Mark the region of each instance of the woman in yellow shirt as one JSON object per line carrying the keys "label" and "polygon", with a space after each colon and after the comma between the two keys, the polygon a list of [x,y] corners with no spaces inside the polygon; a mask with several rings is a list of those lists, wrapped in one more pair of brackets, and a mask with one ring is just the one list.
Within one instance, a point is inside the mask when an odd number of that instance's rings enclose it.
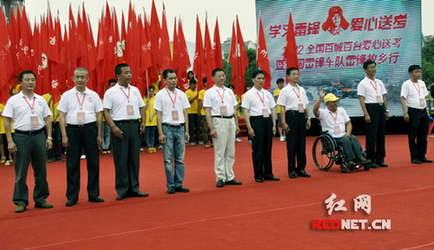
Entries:
{"label": "woman in yellow shirt", "polygon": [[153,106],[154,106],[154,102],[155,98],[154,93],[154,86],[149,86],[148,89],[147,93],[144,98],[146,113],[146,120],[145,141],[148,148],[148,153],[154,153],[158,150],[154,147],[155,137],[157,126],[156,112]]}

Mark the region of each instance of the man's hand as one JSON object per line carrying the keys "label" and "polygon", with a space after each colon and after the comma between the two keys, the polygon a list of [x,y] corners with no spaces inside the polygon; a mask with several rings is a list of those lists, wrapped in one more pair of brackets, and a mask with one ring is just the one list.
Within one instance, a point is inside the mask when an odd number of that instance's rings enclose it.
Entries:
{"label": "man's hand", "polygon": [[404,114],[404,118],[403,116],[405,122],[408,123],[410,121],[408,113]]}
{"label": "man's hand", "polygon": [[325,93],[322,86],[321,88],[320,86],[319,91],[319,98],[322,99],[325,97]]}
{"label": "man's hand", "polygon": [[117,137],[121,139],[122,139],[123,133],[116,125],[112,130],[113,134]]}
{"label": "man's hand", "polygon": [[249,127],[251,128],[248,128],[248,133],[251,139],[254,139],[255,135],[253,128]]}
{"label": "man's hand", "polygon": [[365,114],[365,121],[366,123],[370,123],[371,121],[370,115],[369,114]]}
{"label": "man's hand", "polygon": [[185,135],[185,141],[188,142],[190,138],[189,133],[186,132]]}
{"label": "man's hand", "polygon": [[14,154],[16,153],[17,149],[17,148],[14,142],[12,141],[10,142],[8,142],[8,149],[9,153]]}
{"label": "man's hand", "polygon": [[214,128],[210,128],[210,136],[213,138],[217,138],[217,134]]}
{"label": "man's hand", "polygon": [[65,149],[66,148],[69,146],[69,141],[67,136],[62,136],[62,145]]}
{"label": "man's hand", "polygon": [[46,141],[46,149],[49,150],[52,148],[52,140],[47,138]]}
{"label": "man's hand", "polygon": [[97,141],[98,147],[101,147],[102,143],[102,139],[101,136],[97,136]]}
{"label": "man's hand", "polygon": [[146,122],[144,121],[143,120],[140,124],[140,133],[141,135],[145,133],[146,126]]}
{"label": "man's hand", "polygon": [[282,123],[282,130],[286,133],[288,134],[290,132],[290,128],[288,124],[286,123]]}
{"label": "man's hand", "polygon": [[311,124],[311,120],[309,119],[307,119],[306,126],[307,131],[309,128],[310,130]]}
{"label": "man's hand", "polygon": [[159,141],[161,144],[165,144],[166,142],[166,138],[164,134],[162,132],[159,136]]}

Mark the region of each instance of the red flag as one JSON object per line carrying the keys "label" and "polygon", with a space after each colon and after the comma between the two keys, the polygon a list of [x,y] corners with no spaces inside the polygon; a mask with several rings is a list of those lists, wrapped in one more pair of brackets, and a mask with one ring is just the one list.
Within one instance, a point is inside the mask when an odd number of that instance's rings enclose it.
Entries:
{"label": "red flag", "polygon": [[202,82],[204,77],[206,76],[206,72],[204,67],[205,63],[205,55],[203,46],[202,37],[199,20],[198,16],[197,15],[196,34],[196,44],[194,60],[193,67],[193,71],[196,77],[198,82]]}
{"label": "red flag", "polygon": [[159,71],[161,67],[160,58],[160,41],[159,43],[161,30],[159,21],[156,9],[154,0],[152,1],[151,20],[151,30],[150,35],[151,47],[152,63],[152,67],[150,71],[150,79],[152,83],[153,83],[159,80],[159,75],[158,71]]}
{"label": "red flag", "polygon": [[188,80],[187,71],[191,66],[191,64],[185,39],[181,20],[179,20],[178,23],[178,30],[177,34],[178,40],[178,44],[179,58],[178,56],[179,63],[178,61],[179,66],[177,74],[178,78],[178,84],[184,92],[188,87]]}
{"label": "red flag", "polygon": [[271,88],[271,72],[269,64],[268,52],[264,33],[262,21],[261,17],[259,17],[259,30],[257,47],[256,52],[257,67],[264,71],[265,75],[265,81],[263,87],[263,88],[267,90]]}
{"label": "red flag", "polygon": [[245,46],[240,28],[239,22],[237,16],[237,27],[236,36],[235,34],[234,25],[233,28],[233,33],[231,45],[230,59],[229,61],[232,65],[232,75],[231,82],[235,87],[236,93],[238,96],[242,93],[244,93],[245,83],[245,71],[248,65],[249,64]]}
{"label": "red flag", "polygon": [[[174,19],[174,26],[173,33],[172,54],[173,61],[172,64],[172,69],[176,71],[177,72],[179,68],[179,44],[178,46],[179,40],[177,32],[177,21],[175,17]],[[177,84],[179,85],[179,78]],[[177,75],[178,77],[178,74]]]}
{"label": "red flag", "polygon": [[84,5],[85,4],[82,5],[83,9],[83,22],[85,33],[84,35],[85,43],[84,60],[88,61],[87,62],[87,68],[89,76],[89,80],[87,84],[89,88],[93,90],[96,89],[96,83],[97,85],[96,76],[96,52],[95,45],[91,28],[91,25],[90,20],[88,20]]}
{"label": "red flag", "polygon": [[[292,18],[292,14],[290,12],[289,18],[286,39],[286,43],[284,49],[284,58],[286,61],[286,68],[292,67],[296,67],[298,68],[297,48],[295,39],[294,26]],[[288,79],[286,79],[286,82],[288,82]]]}
{"label": "red flag", "polygon": [[141,17],[139,20],[140,39],[139,43],[140,59],[140,72],[138,72],[140,75],[142,79],[142,86],[141,90],[139,87],[140,92],[143,94],[147,91],[145,91],[150,84],[148,75],[148,71],[152,65],[151,57],[150,44],[150,43],[147,38],[146,30],[145,26],[147,25],[146,15],[145,14],[144,20],[145,24],[143,24]]}
{"label": "red flag", "polygon": [[7,22],[4,14],[2,10],[0,10],[0,30],[2,31],[2,35],[0,37],[0,67],[2,71],[2,74],[0,74],[0,103],[5,104],[9,97],[9,79],[13,73],[14,69],[12,63],[11,47],[11,42],[8,30]]}
{"label": "red flag", "polygon": [[44,79],[44,83],[48,85],[49,92],[53,95],[52,96],[53,103],[57,103],[60,99],[60,86],[59,77],[60,71],[59,48],[59,43],[62,39],[61,36],[59,37],[60,32],[57,32],[54,21],[53,22],[50,6],[48,6],[47,26],[48,30],[48,43],[46,43],[46,55],[50,70],[50,74],[48,79]]}
{"label": "red flag", "polygon": [[[170,47],[169,37],[166,19],[166,14],[164,4],[163,5],[162,27],[161,32],[161,40],[160,57],[162,58],[161,63],[161,74],[167,69],[171,68],[173,66],[172,61],[172,59]],[[161,87],[162,89],[165,85],[164,80],[162,78]]]}
{"label": "red flag", "polygon": [[[26,13],[25,6],[23,6],[22,12],[20,17],[19,20],[19,27],[20,25],[19,32],[19,41],[17,50],[17,54],[19,65],[21,70],[27,70],[31,68],[30,61],[30,40],[31,36],[30,33],[31,33]],[[19,17],[19,8],[17,8],[17,17]]]}
{"label": "red flag", "polygon": [[[215,61],[213,60],[213,56],[212,51],[213,53],[213,47],[211,43],[210,35],[207,22],[207,18],[205,21],[205,38],[204,42],[205,58],[205,62],[206,68],[205,66],[207,81],[207,87],[209,88],[213,86],[214,85],[214,81],[212,79],[212,71],[216,68],[215,65]],[[198,91],[202,90],[204,87],[202,82],[201,80],[198,84]]]}
{"label": "red flag", "polygon": [[[14,86],[18,84],[18,76],[19,74],[23,69],[20,68],[19,57],[18,45],[19,43],[19,20],[18,16],[15,18],[13,7],[11,6],[9,25],[9,34],[11,42],[10,49],[12,57],[12,63],[14,70],[13,74],[11,75],[10,82],[9,80],[10,85]],[[19,12],[16,14],[19,15]],[[8,91],[9,94],[9,89]],[[9,84],[8,87],[9,88]]]}
{"label": "red flag", "polygon": [[[223,69],[222,51],[221,44],[220,36],[219,31],[218,19],[216,19],[216,22],[214,32],[214,36],[213,53],[212,53],[214,58],[215,68],[219,68]],[[210,85],[208,85],[208,88],[210,88]]]}

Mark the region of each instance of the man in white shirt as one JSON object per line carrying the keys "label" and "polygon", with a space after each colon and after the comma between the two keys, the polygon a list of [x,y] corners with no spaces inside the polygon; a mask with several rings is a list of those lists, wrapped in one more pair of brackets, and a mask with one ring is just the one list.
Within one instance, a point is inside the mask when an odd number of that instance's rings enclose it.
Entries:
{"label": "man in white shirt", "polygon": [[252,72],[252,82],[254,83],[254,87],[245,93],[242,104],[242,107],[244,111],[244,116],[250,138],[252,138],[252,158],[254,170],[254,177],[256,182],[262,182],[265,180],[278,181],[279,178],[274,177],[272,170],[272,144],[273,138],[276,132],[275,108],[276,104],[271,93],[263,89],[265,78],[265,73],[261,70],[256,70]]}
{"label": "man in white shirt", "polygon": [[[281,105],[281,112],[280,112],[282,123],[282,130],[287,134],[286,139],[287,150],[288,170],[289,176],[290,178],[305,177],[310,177],[310,175],[306,173],[305,168],[307,162],[306,157],[306,131],[310,128],[311,124],[308,104],[309,102],[304,88],[299,86],[298,83],[300,76],[298,68],[294,67],[287,68],[286,74],[289,84],[281,90],[277,102],[277,104]],[[296,157],[297,159],[297,166],[296,163]]]}
{"label": "man in white shirt", "polygon": [[174,194],[176,191],[181,192],[189,192],[189,189],[184,187],[182,183],[184,179],[185,166],[184,162],[185,150],[185,142],[189,140],[189,122],[187,110],[190,106],[189,100],[184,92],[176,88],[177,82],[176,72],[170,68],[163,71],[163,78],[166,84],[166,88],[162,89],[155,97],[154,108],[157,112],[157,125],[159,136],[159,141],[163,146],[163,150],[164,164],[167,182],[168,194]]}
{"label": "man in white shirt", "polygon": [[229,185],[240,185],[243,183],[235,180],[235,175],[233,171],[233,167],[235,160],[235,139],[234,134],[239,133],[237,110],[238,104],[233,92],[224,85],[226,79],[223,69],[217,68],[212,71],[212,78],[214,82],[214,86],[206,91],[204,97],[203,106],[205,109],[207,122],[210,130],[210,135],[213,140],[215,155],[215,169],[217,185],[216,186],[220,188],[226,184]]}
{"label": "man in white shirt", "polygon": [[[344,109],[338,106],[338,99],[334,94],[330,93],[326,95],[321,86],[319,92],[319,97],[313,108],[314,115],[321,121],[322,130],[327,132],[336,140],[337,144],[342,146],[345,153],[345,158],[347,166],[350,170],[354,169],[355,165],[365,165],[371,163],[362,154],[362,148],[358,139],[352,134],[352,124],[348,115]],[[319,109],[323,98],[327,108],[325,109]]]}
{"label": "man in white shirt", "polygon": [[[116,200],[122,200],[128,197],[147,197],[148,193],[142,193],[139,188],[140,151],[141,143],[141,138],[140,134],[144,134],[146,125],[145,104],[139,90],[135,87],[129,84],[132,78],[132,73],[130,67],[126,64],[121,63],[115,67],[115,73],[118,83],[105,92],[103,105],[104,111],[104,117],[112,132],[113,153],[116,175],[116,190],[118,194]],[[141,117],[141,123],[138,122]]]}
{"label": "man in white shirt", "polygon": [[429,116],[427,112],[426,96],[428,95],[428,91],[424,82],[425,81],[420,80],[422,73],[420,65],[411,65],[408,70],[410,77],[410,79],[403,83],[401,91],[401,104],[404,116],[404,120],[408,123],[409,131],[409,145],[411,160],[413,164],[432,163],[433,161],[426,158],[427,146],[427,139],[429,127],[428,124],[429,120]]}
{"label": "man in white shirt", "polygon": [[[57,108],[59,112],[59,121],[62,138],[62,146],[67,148],[66,162],[67,170],[67,189],[66,196],[68,200],[65,206],[72,206],[76,204],[78,200],[80,188],[80,158],[83,147],[87,160],[88,180],[87,190],[88,192],[88,200],[91,202],[105,202],[99,197],[100,193],[99,180],[99,152],[98,148],[102,143],[101,135],[102,119],[102,104],[99,95],[86,87],[89,78],[88,72],[85,68],[79,67],[74,71],[73,80],[75,84],[75,88],[69,90],[64,93]],[[68,127],[64,127],[67,123]]]}
{"label": "man in white shirt", "polygon": [[[4,120],[5,132],[8,143],[8,150],[10,154],[16,154],[15,159],[15,180],[13,196],[13,201],[17,207],[15,211],[17,213],[24,212],[29,204],[28,197],[28,188],[26,182],[28,168],[31,160],[34,173],[35,183],[33,198],[37,208],[52,208],[53,205],[45,201],[49,194],[49,190],[46,175],[47,177],[46,164],[47,150],[52,149],[52,126],[50,116],[52,115],[46,102],[43,97],[34,93],[36,82],[36,75],[31,71],[22,71],[18,77],[22,91],[9,99],[6,104],[2,114],[5,118]],[[11,125],[12,119],[15,132],[13,138],[11,132]],[[43,132],[45,126],[47,138]]]}
{"label": "man in white shirt", "polygon": [[376,63],[368,59],[363,65],[366,76],[358,85],[358,93],[360,105],[364,114],[366,125],[366,157],[372,162],[370,168],[387,167],[389,166],[383,161],[386,155],[385,150],[385,124],[389,117],[389,112],[387,108],[387,100],[385,95],[387,92],[382,81],[374,77],[376,72]]}

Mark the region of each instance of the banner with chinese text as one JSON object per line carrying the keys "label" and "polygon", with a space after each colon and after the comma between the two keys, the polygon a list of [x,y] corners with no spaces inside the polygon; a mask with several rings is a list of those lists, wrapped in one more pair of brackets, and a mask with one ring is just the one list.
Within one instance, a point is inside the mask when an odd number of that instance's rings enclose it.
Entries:
{"label": "banner with chinese text", "polygon": [[341,98],[340,105],[345,108],[350,116],[364,116],[358,102],[357,85],[365,76],[362,63],[369,59],[377,62],[377,70],[376,77],[384,82],[388,92],[387,96],[391,115],[402,116],[402,110],[400,104],[400,92],[402,83],[409,79],[408,67],[413,64],[421,64],[421,0],[415,0],[351,0],[325,0],[321,1],[309,0],[290,0],[284,1],[256,0],[256,8],[257,14],[261,13],[268,50],[272,77],[272,89],[276,88],[276,80],[281,77],[285,78],[286,63],[283,57],[289,13],[291,8],[294,25],[294,29],[297,47],[298,63],[301,75],[299,84],[306,89],[310,103],[318,98],[318,86],[323,86],[327,92],[331,92]]}

